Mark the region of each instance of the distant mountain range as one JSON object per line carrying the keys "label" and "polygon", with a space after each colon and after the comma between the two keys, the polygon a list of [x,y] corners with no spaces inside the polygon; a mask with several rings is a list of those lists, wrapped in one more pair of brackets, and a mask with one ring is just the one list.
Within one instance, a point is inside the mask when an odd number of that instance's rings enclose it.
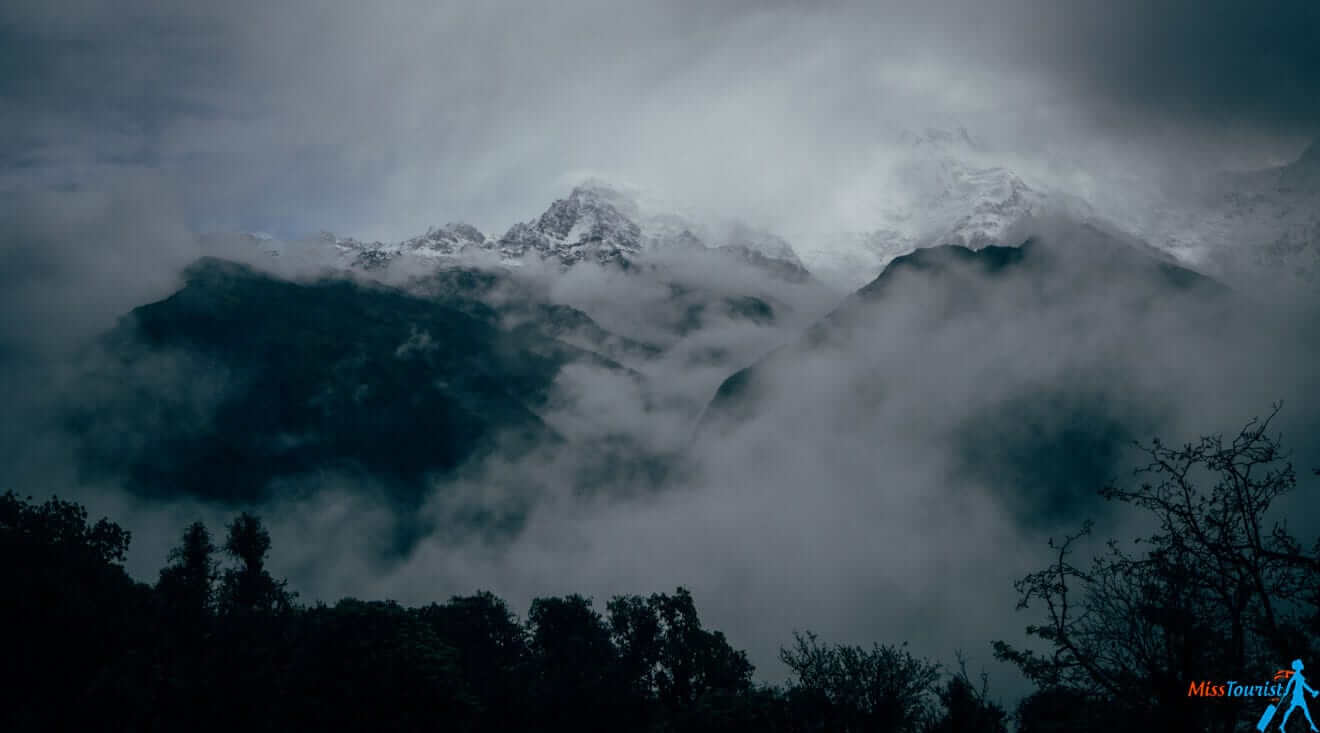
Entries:
{"label": "distant mountain range", "polygon": [[[491,456],[514,462],[539,451],[584,492],[659,486],[694,444],[739,435],[746,424],[773,425],[776,439],[821,428],[820,416],[849,415],[861,426],[891,408],[894,394],[937,388],[930,400],[974,400],[990,386],[1009,397],[966,408],[974,417],[950,429],[958,469],[1048,502],[1106,471],[1132,429],[1160,424],[1165,408],[1139,379],[1149,358],[1174,373],[1188,366],[1146,322],[1177,322],[1198,349],[1215,342],[1230,290],[1185,266],[1188,260],[1226,257],[1230,231],[1272,241],[1235,256],[1295,266],[1299,278],[1313,277],[1320,165],[1315,147],[1293,165],[1219,180],[1215,213],[1180,231],[1194,239],[1144,239],[1097,220],[1085,205],[1034,186],[1007,168],[960,162],[973,145],[965,134],[914,135],[911,156],[901,166],[912,194],[885,215],[892,226],[842,242],[797,248],[774,234],[740,223],[714,224],[640,206],[636,197],[592,181],[496,238],[457,222],[397,243],[367,242],[326,234],[300,243],[244,234],[233,250],[247,265],[207,257],[190,268],[178,293],[134,310],[86,357],[84,394],[65,411],[85,472],[118,478],[137,493],[241,504],[341,478],[375,485],[396,507],[415,507],[437,486],[468,478]],[[519,489],[457,505],[460,525],[515,532],[535,491]],[[318,266],[284,271],[278,266],[302,258]]]}
{"label": "distant mountain range", "polygon": [[1273,169],[1223,175],[1188,187],[1199,194],[1143,203],[1147,210],[1096,212],[1084,200],[1021,175],[978,144],[963,129],[895,133],[897,155],[889,163],[869,215],[873,228],[858,232],[826,233],[792,244],[773,233],[738,222],[712,223],[639,205],[638,196],[600,181],[585,181],[533,219],[515,224],[501,236],[490,236],[465,223],[451,223],[399,242],[364,241],[324,233],[309,243],[290,243],[253,235],[252,242],[275,255],[295,244],[316,246],[341,266],[365,271],[382,270],[401,260],[516,266],[535,260],[571,267],[582,262],[626,268],[658,254],[706,250],[751,263],[790,281],[815,277],[844,294],[867,284],[894,258],[922,248],[950,244],[976,250],[986,246],[1019,244],[1030,237],[1040,218],[1063,216],[1112,228],[1144,240],[1188,266],[1231,282],[1239,279],[1256,285],[1278,277],[1291,287],[1314,283],[1320,264],[1320,146],[1316,143],[1295,162]]}
{"label": "distant mountain range", "polygon": [[[418,258],[451,263],[464,262],[518,266],[530,260],[551,261],[568,268],[582,262],[627,267],[655,252],[706,250],[757,265],[782,278],[799,282],[809,276],[790,244],[775,235],[740,224],[729,225],[716,232],[675,214],[643,214],[633,197],[599,182],[588,182],[574,188],[566,198],[554,201],[538,218],[515,224],[499,238],[489,237],[470,225],[454,222],[400,242],[369,242],[323,233],[313,242],[334,252],[341,266],[370,271],[385,268],[400,258]],[[267,237],[249,236],[253,243],[273,254],[280,254],[287,244]]]}

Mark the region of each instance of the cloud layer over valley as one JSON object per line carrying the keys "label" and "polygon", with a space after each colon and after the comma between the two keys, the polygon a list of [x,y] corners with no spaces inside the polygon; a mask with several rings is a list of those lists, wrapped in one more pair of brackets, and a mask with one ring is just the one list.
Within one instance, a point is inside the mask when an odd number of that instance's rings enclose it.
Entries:
{"label": "cloud layer over valley", "polygon": [[0,263],[1,481],[21,493],[72,497],[135,531],[129,569],[147,581],[192,519],[218,527],[242,507],[258,510],[274,534],[273,568],[308,600],[382,596],[417,603],[490,588],[521,611],[535,595],[646,593],[690,587],[706,620],[777,680],[776,649],[801,628],[841,642],[912,641],[920,653],[990,665],[989,640],[1019,637],[1012,580],[1042,564],[1044,541],[1092,517],[1121,532],[1128,520],[1093,495],[1108,480],[1129,480],[1130,441],[1229,432],[1283,400],[1278,425],[1304,479],[1296,501],[1309,509],[1320,459],[1320,334],[1313,288],[1319,276],[1320,135],[1320,12],[1314,3],[1040,3],[1029,1],[899,3],[421,3],[155,4],[63,0],[9,3],[0,13]]}

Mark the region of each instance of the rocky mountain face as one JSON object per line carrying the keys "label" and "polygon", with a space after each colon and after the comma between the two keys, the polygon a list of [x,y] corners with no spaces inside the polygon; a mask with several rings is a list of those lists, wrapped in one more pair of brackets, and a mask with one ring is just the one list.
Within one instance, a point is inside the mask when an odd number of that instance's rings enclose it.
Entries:
{"label": "rocky mountain face", "polygon": [[[499,238],[489,237],[470,225],[454,222],[400,242],[367,242],[323,232],[313,243],[332,256],[340,267],[368,271],[384,269],[401,258],[411,257],[446,265],[476,262],[516,267],[532,259],[555,262],[566,268],[585,262],[627,268],[654,253],[670,253],[691,250],[712,251],[799,283],[809,276],[790,244],[778,236],[741,224],[706,228],[675,214],[643,212],[633,197],[600,182],[588,182],[574,188],[566,198],[556,200],[539,217],[515,224]],[[252,244],[278,255],[280,243],[267,237],[251,237]]]}
{"label": "rocky mountain face", "polygon": [[641,253],[644,247],[641,228],[634,219],[636,215],[626,198],[612,190],[598,185],[583,185],[574,189],[568,198],[555,201],[546,212],[533,221],[516,224],[496,243],[501,254],[509,258],[521,258],[530,253],[559,260],[566,267],[587,259],[600,264],[622,264]]}
{"label": "rocky mountain face", "polygon": [[450,223],[442,227],[432,227],[424,234],[396,243],[364,242],[350,238],[341,238],[329,233],[322,233],[319,238],[322,245],[332,248],[346,265],[365,270],[379,269],[400,256],[407,255],[433,259],[452,258],[490,248],[486,238],[477,228],[461,223]]}

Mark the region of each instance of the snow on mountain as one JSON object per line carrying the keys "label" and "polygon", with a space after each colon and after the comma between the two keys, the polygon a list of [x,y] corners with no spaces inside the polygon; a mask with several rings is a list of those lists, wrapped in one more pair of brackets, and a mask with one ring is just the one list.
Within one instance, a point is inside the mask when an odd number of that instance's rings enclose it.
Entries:
{"label": "snow on mountain", "polygon": [[866,213],[874,226],[867,231],[838,233],[821,239],[802,252],[808,269],[837,286],[851,291],[874,278],[894,258],[922,248],[952,243],[976,250],[992,245],[1013,245],[1021,243],[1031,222],[1047,210],[1064,206],[1064,202],[997,161],[973,141],[961,127],[955,132],[932,129],[923,132],[901,131],[897,134],[896,154],[889,157],[872,182],[876,194]]}
{"label": "snow on mountain", "polygon": [[450,223],[440,228],[429,228],[426,234],[404,241],[400,246],[400,250],[428,256],[439,256],[460,254],[469,249],[491,249],[491,244],[487,237],[471,225],[460,223]]}
{"label": "snow on mountain", "polygon": [[498,238],[489,238],[468,225],[451,224],[398,243],[363,242],[323,234],[323,242],[334,248],[344,265],[367,269],[383,267],[400,257],[448,258],[475,255],[495,257],[507,265],[517,265],[531,258],[548,260],[569,267],[582,263],[627,264],[656,252],[671,253],[688,249],[717,251],[795,282],[814,274],[841,290],[853,290],[874,278],[894,258],[924,247],[955,243],[975,250],[994,244],[1018,244],[1026,238],[1031,222],[1049,208],[1058,208],[1061,200],[993,158],[961,128],[953,132],[931,129],[921,132],[899,131],[891,136],[899,153],[888,157],[869,190],[875,198],[864,202],[869,227],[863,231],[828,234],[810,239],[805,247],[796,247],[774,234],[739,222],[684,215],[656,202],[639,203],[640,196],[592,179],[582,183],[535,218],[514,225]]}
{"label": "snow on mountain", "polygon": [[1176,192],[1163,199],[1135,190],[1124,200],[1098,202],[1097,208],[1018,169],[1014,162],[989,150],[961,130],[890,130],[875,163],[860,180],[841,218],[854,230],[803,237],[797,246],[774,234],[739,222],[674,213],[682,210],[596,180],[585,181],[533,219],[518,223],[495,239],[468,225],[454,222],[400,242],[368,242],[325,234],[310,242],[289,243],[254,233],[246,237],[258,250],[289,259],[297,246],[310,244],[335,266],[370,270],[385,267],[403,256],[438,262],[457,257],[517,266],[533,258],[569,267],[585,262],[608,265],[631,264],[655,254],[714,251],[796,282],[813,274],[842,292],[854,290],[876,277],[893,259],[921,248],[951,244],[978,250],[991,245],[1017,245],[1029,238],[1040,219],[1058,214],[1085,221],[1105,220],[1174,257],[1179,263],[1224,279],[1267,282],[1283,273],[1286,286],[1314,288],[1320,266],[1320,142],[1287,166],[1224,175],[1195,186],[1197,195]]}
{"label": "snow on mountain", "polygon": [[507,258],[521,258],[531,252],[558,260],[567,267],[588,259],[602,264],[631,261],[649,252],[691,249],[713,249],[744,262],[768,268],[794,279],[806,276],[806,272],[793,247],[781,237],[739,222],[700,222],[669,211],[651,211],[639,204],[637,197],[598,181],[589,181],[573,189],[569,197],[555,201],[538,219],[514,225],[497,243],[500,252]]}
{"label": "snow on mountain", "polygon": [[1017,175],[1003,168],[956,168],[950,172],[950,185],[945,194],[951,205],[943,207],[951,217],[950,224],[920,236],[916,245],[920,247],[954,244],[977,250],[989,245],[1018,244],[1010,239],[1022,226],[1045,209],[1048,197],[1025,182]]}
{"label": "snow on mountain", "polygon": [[322,242],[335,248],[343,261],[352,266],[370,270],[386,266],[400,256],[409,255],[426,258],[446,258],[481,251],[489,251],[493,246],[487,237],[474,227],[461,223],[450,223],[441,228],[432,227],[424,234],[397,243],[365,242],[350,238],[341,238],[325,232],[320,236]]}
{"label": "snow on mountain", "polygon": [[1276,291],[1314,289],[1320,276],[1320,141],[1316,141],[1293,163],[1261,170],[1223,174],[1207,182],[1201,195],[1190,201],[1167,201],[1141,234],[1153,244],[1187,264],[1224,279]]}
{"label": "snow on mountain", "polygon": [[1143,240],[1185,266],[1223,280],[1282,296],[1290,291],[1313,292],[1320,278],[1320,140],[1289,164],[1260,170],[1222,174],[1203,181],[1190,181],[1180,190],[1159,191],[1140,187],[1117,193],[1095,206],[1016,169],[1012,161],[982,147],[963,130],[895,133],[894,155],[883,156],[871,179],[864,182],[861,209],[870,228],[822,237],[799,249],[808,269],[827,282],[850,291],[870,280],[896,257],[926,247],[952,243],[976,250],[993,244],[1018,245],[1034,233],[1035,223],[1052,214],[1087,222],[1101,222]]}
{"label": "snow on mountain", "polygon": [[[791,245],[779,236],[741,224],[700,224],[676,214],[645,212],[634,196],[595,180],[576,186],[566,198],[556,200],[537,218],[516,224],[496,240],[469,225],[455,222],[400,242],[369,242],[322,232],[311,243],[337,266],[368,270],[384,268],[403,256],[432,260],[496,258],[504,265],[518,266],[531,258],[548,260],[569,267],[585,261],[600,264],[625,264],[646,256],[649,252],[694,249],[719,251],[741,261],[765,268],[794,282],[808,276]],[[277,257],[290,243],[248,236],[250,242]]]}
{"label": "snow on mountain", "polygon": [[617,191],[596,183],[588,183],[575,188],[567,198],[557,200],[538,219],[514,225],[498,242],[497,246],[503,255],[510,258],[521,258],[530,253],[557,258],[567,267],[587,259],[603,264],[625,260],[640,253],[644,247],[641,228],[628,214],[636,215],[630,201]]}

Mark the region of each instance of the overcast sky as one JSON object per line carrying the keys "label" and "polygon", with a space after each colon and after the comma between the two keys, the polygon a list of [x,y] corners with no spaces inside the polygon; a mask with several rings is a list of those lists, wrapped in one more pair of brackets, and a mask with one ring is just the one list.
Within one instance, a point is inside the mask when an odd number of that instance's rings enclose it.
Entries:
{"label": "overcast sky", "polygon": [[[1086,180],[1090,186],[1175,188],[1214,169],[1277,165],[1293,159],[1320,131],[1320,2],[1210,0],[815,2],[548,0],[544,2],[310,1],[8,0],[0,6],[0,345],[0,457],[13,486],[40,474],[46,485],[78,485],[58,439],[33,427],[51,418],[39,398],[62,351],[113,324],[124,312],[177,288],[177,272],[200,253],[192,232],[246,230],[289,236],[324,230],[368,238],[401,238],[456,219],[492,233],[537,214],[582,178],[596,176],[798,235],[829,229],[835,200],[867,201],[873,167],[905,129],[962,127],[996,153],[1064,181]],[[966,638],[979,644],[1002,624],[1022,625],[1008,581],[1037,562],[1009,516],[980,493],[962,494],[934,528],[893,510],[884,535],[858,520],[944,486],[947,454],[897,443],[871,447],[873,434],[906,434],[913,445],[964,424],[962,406],[938,414],[918,399],[950,394],[926,362],[910,359],[907,412],[864,417],[875,430],[841,434],[857,465],[834,459],[837,446],[803,442],[760,468],[762,444],[749,440],[689,493],[587,512],[551,507],[506,554],[479,547],[457,555],[434,543],[391,574],[378,573],[350,540],[389,520],[348,489],[327,491],[312,505],[269,509],[282,562],[309,596],[390,594],[413,602],[483,586],[507,593],[518,607],[541,592],[654,592],[688,584],[711,615],[765,666],[793,626],[812,625],[851,642],[890,641],[925,627],[928,642],[948,646],[983,590],[998,588],[1001,615],[980,608]],[[1137,330],[1141,342],[1205,355],[1201,390],[1178,405],[1179,431],[1233,427],[1290,391],[1311,397],[1311,341],[1252,359],[1285,341],[1246,313],[1232,323],[1246,344],[1233,359],[1219,360],[1221,332],[1193,339],[1165,321]],[[197,507],[141,512],[123,496],[91,486],[78,497],[137,529],[135,565],[146,580]],[[947,327],[947,344],[986,346],[946,366],[959,375],[995,356],[994,320],[974,319]],[[1042,326],[1036,363],[1052,377],[1057,344],[1078,336],[1067,311]],[[1004,553],[958,553],[958,543],[930,542],[920,564],[901,559],[911,546],[940,532]],[[943,343],[917,331],[873,348],[924,354]],[[1163,387],[1182,378],[1172,367],[1129,353]],[[819,381],[846,384],[856,354],[843,354]],[[955,585],[936,586],[968,554],[980,563]],[[1229,400],[1211,399],[1222,378],[1251,386]],[[912,494],[866,494],[873,473]],[[892,598],[897,586],[912,597],[876,613],[874,598]],[[1313,428],[1312,411],[1304,401],[1289,414]],[[1115,315],[1098,334],[1128,334]],[[211,507],[204,516],[216,528],[228,511]],[[820,494],[803,499],[799,488],[815,483]],[[832,473],[810,475],[819,459]],[[821,525],[832,533],[811,547]]]}
{"label": "overcast sky", "polygon": [[290,235],[325,229],[366,237],[402,237],[455,218],[495,231],[535,215],[579,178],[592,173],[790,228],[821,227],[812,217],[834,193],[865,178],[867,161],[895,129],[964,125],[979,139],[1062,168],[1144,170],[1150,177],[1201,165],[1249,166],[1287,160],[1320,128],[1320,9],[1315,2],[967,0],[924,2],[479,2],[181,2],[70,0],[13,0],[0,11],[0,190],[112,187],[129,175],[148,176],[174,195],[189,229],[254,230]]}

